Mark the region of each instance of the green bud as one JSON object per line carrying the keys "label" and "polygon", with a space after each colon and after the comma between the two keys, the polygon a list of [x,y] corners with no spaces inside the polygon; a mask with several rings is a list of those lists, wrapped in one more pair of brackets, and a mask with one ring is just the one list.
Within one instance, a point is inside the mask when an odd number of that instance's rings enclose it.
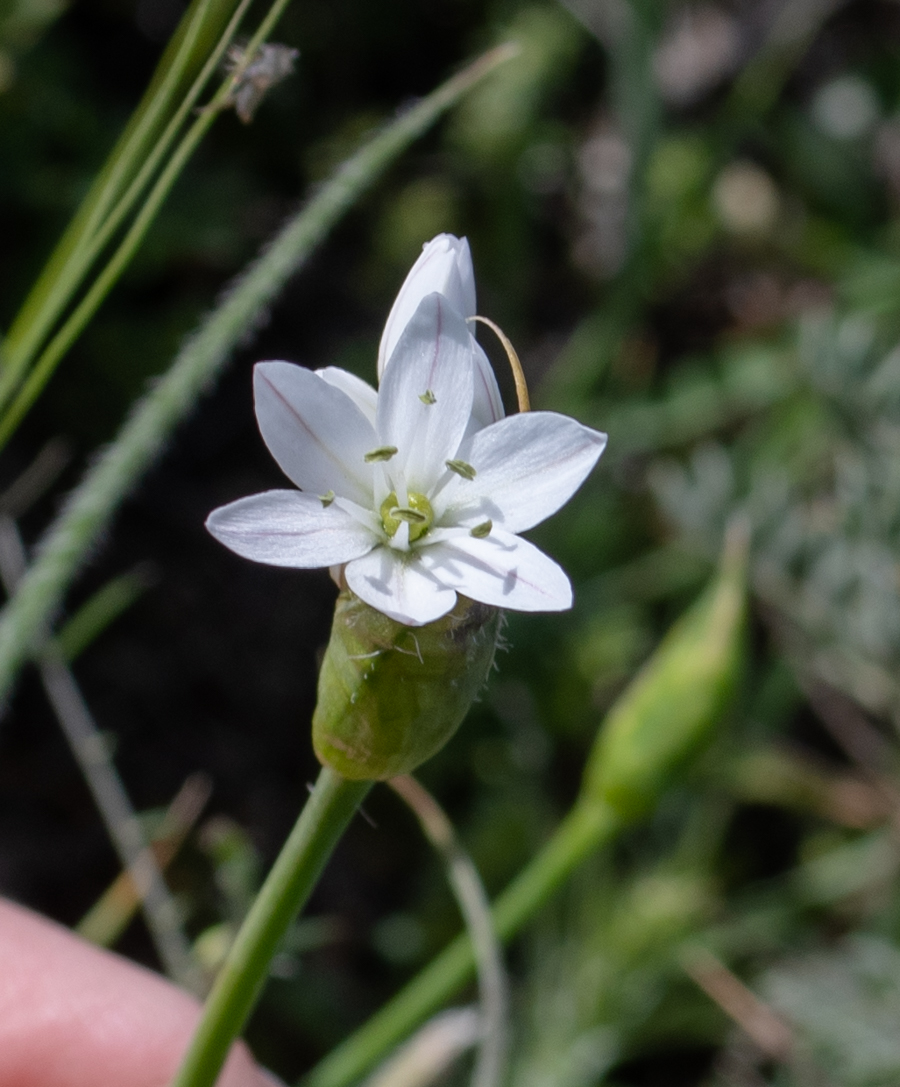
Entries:
{"label": "green bud", "polygon": [[726,709],[740,670],[746,595],[746,541],[734,538],[727,548],[720,572],[710,587],[667,634],[660,646],[610,711],[589,759],[582,789],[582,800],[605,803],[627,818],[637,817],[652,807],[679,764],[695,750]]}
{"label": "green bud", "polygon": [[445,745],[457,729],[484,684],[494,659],[501,622],[501,611],[460,596],[452,612],[435,622],[419,627],[408,627],[373,609],[347,590],[338,597],[331,635],[319,676],[318,701],[313,720],[313,742],[318,759],[345,777],[356,780],[382,780],[410,772]]}

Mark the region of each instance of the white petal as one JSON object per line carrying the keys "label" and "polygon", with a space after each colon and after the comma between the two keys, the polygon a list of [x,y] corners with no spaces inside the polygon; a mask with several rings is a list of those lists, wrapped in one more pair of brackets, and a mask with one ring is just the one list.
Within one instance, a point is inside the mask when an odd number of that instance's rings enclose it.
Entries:
{"label": "white petal", "polygon": [[456,593],[425,569],[417,553],[400,553],[389,547],[379,547],[364,556],[349,563],[345,570],[347,584],[354,593],[371,606],[401,623],[417,626],[436,620],[451,610],[456,601]]}
{"label": "white petal", "polygon": [[464,318],[474,316],[476,312],[475,283],[470,250],[466,238],[460,239],[443,233],[427,243],[403,284],[387,319],[378,352],[378,375],[380,379],[398,341],[422,299],[433,292],[442,294]]}
{"label": "white petal", "polygon": [[352,373],[336,367],[324,367],[314,372],[329,384],[343,391],[356,405],[374,428],[377,404],[377,391],[367,383]]}
{"label": "white petal", "polygon": [[386,464],[387,473],[399,468],[411,490],[426,493],[446,471],[445,462],[455,456],[470,418],[473,394],[471,337],[464,320],[441,295],[434,293],[424,299],[406,326],[384,375],[378,398],[377,427],[380,446],[396,446],[400,452]]}
{"label": "white petal", "polygon": [[470,424],[471,433],[503,418],[505,414],[500,392],[493,369],[483,349],[475,341],[474,346],[473,396],[472,417]]}
{"label": "white petal", "polygon": [[494,528],[486,538],[475,538],[467,534],[421,549],[422,564],[441,581],[463,594],[488,605],[514,610],[530,612],[558,611],[568,609],[572,603],[572,590],[568,577],[556,563],[532,544],[510,533]]}
{"label": "white petal", "polygon": [[454,479],[442,496],[443,511],[439,517],[439,524],[472,524],[488,519],[511,532],[523,531],[543,521],[567,502],[591,471],[606,445],[606,435],[583,426],[569,417],[550,412],[528,412],[510,416],[476,433],[459,456],[473,466],[477,474],[473,481]]}
{"label": "white petal", "polygon": [[369,508],[372,502],[372,467],[363,459],[377,444],[374,430],[360,409],[348,395],[311,371],[286,362],[272,361],[257,364],[253,370],[256,417],[265,443],[283,471],[302,490],[321,495],[331,491]]}
{"label": "white petal", "polygon": [[349,514],[333,505],[325,508],[317,497],[295,491],[273,490],[241,499],[212,511],[205,525],[215,538],[242,557],[271,565],[300,568],[316,568],[345,563],[367,553],[377,544],[377,537]]}

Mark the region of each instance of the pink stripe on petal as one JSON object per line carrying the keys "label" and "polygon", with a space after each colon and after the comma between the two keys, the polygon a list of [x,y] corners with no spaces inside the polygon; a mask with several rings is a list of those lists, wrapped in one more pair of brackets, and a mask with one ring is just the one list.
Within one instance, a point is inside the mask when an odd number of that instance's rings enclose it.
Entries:
{"label": "pink stripe on petal", "polygon": [[372,492],[372,467],[365,462],[365,454],[377,446],[374,429],[349,395],[311,371],[289,363],[275,361],[258,363],[254,369],[254,385],[256,416],[265,443],[283,471],[302,490],[318,494],[333,491],[362,505],[370,504]]}
{"label": "pink stripe on petal", "polygon": [[205,526],[217,540],[242,557],[265,564],[306,569],[342,564],[366,554],[377,544],[377,536],[349,514],[333,505],[325,507],[318,498],[295,491],[274,490],[243,498],[212,511]]}

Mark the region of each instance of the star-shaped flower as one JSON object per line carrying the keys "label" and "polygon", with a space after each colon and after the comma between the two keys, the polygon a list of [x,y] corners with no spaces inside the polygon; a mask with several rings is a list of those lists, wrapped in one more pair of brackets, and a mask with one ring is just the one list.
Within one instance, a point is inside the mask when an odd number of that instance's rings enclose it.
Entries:
{"label": "star-shaped flower", "polygon": [[604,449],[606,436],[562,415],[541,411],[504,417],[492,371],[467,322],[475,310],[474,280],[466,242],[442,235],[427,246],[405,282],[387,322],[379,354],[380,390],[335,367],[313,372],[283,361],[262,362],[254,369],[255,412],[264,441],[283,471],[299,490],[275,490],[244,498],[213,511],[206,524],[212,534],[236,553],[261,563],[300,568],[343,566],[347,586],[366,603],[402,623],[417,626],[439,619],[454,607],[458,593],[488,605],[522,611],[556,611],[572,606],[569,579],[556,563],[519,535],[556,512],[583,482]]}

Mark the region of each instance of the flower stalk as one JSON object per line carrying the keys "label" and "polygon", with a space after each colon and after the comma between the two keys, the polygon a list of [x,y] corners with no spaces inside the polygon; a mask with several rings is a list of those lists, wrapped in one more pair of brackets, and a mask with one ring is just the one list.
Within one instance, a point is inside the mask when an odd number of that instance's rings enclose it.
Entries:
{"label": "flower stalk", "polygon": [[350,782],[325,766],[320,773],[312,793],[241,928],[206,1003],[203,1016],[172,1087],[213,1087],[233,1042],[242,1031],[254,1007],[267,976],[272,959],[283,936],[309,896],[332,851],[371,786],[371,782]]}

